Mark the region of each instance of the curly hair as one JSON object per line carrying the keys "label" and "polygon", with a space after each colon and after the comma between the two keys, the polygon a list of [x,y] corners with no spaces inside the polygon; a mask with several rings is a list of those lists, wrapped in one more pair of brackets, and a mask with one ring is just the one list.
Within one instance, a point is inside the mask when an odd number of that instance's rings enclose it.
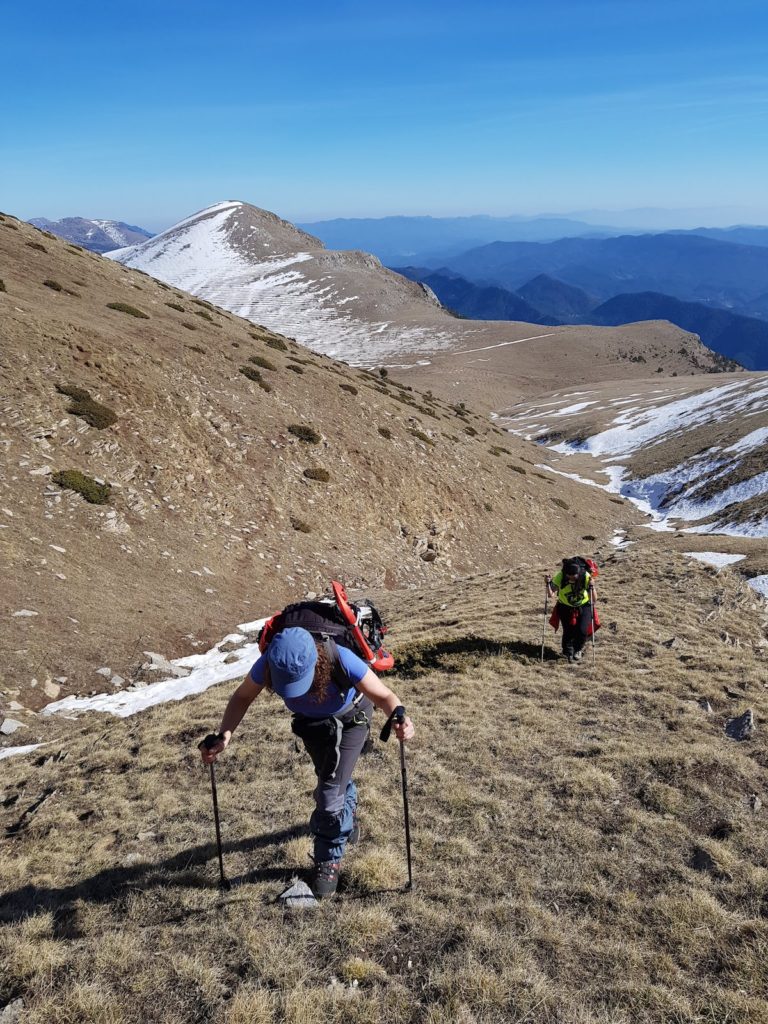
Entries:
{"label": "curly hair", "polygon": [[[320,705],[326,700],[332,677],[333,666],[327,650],[321,641],[315,641],[317,652],[317,660],[312,685],[305,695]],[[266,689],[273,692],[269,661],[265,657],[263,684]]]}

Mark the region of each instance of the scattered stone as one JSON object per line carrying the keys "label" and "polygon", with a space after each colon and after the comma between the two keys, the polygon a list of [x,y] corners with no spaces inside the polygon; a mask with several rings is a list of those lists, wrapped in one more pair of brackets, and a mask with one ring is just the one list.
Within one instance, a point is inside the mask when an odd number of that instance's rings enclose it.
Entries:
{"label": "scattered stone", "polygon": [[27,609],[22,609],[13,613],[13,617],[27,617],[38,616],[39,612]]}
{"label": "scattered stone", "polygon": [[45,465],[37,469],[30,471],[29,475],[38,476],[44,476],[52,474],[52,469],[50,465]]}
{"label": "scattered stone", "polygon": [[156,833],[152,831],[143,831],[138,833],[136,837],[139,841],[144,842],[156,839]]}
{"label": "scattered stone", "polygon": [[16,732],[17,730],[25,727],[23,723],[10,718],[5,718],[0,726],[0,733],[7,736]]}
{"label": "scattered stone", "polygon": [[677,650],[684,646],[683,641],[676,637],[673,637],[670,639],[662,642],[662,646],[672,650]]}
{"label": "scattered stone", "polygon": [[278,898],[284,907],[291,909],[311,909],[318,906],[318,902],[315,897],[310,888],[305,882],[294,876],[291,886],[282,893]]}
{"label": "scattered stone", "polygon": [[704,710],[706,714],[713,714],[713,710],[711,704],[706,698],[702,697],[698,699],[698,705]]}
{"label": "scattered stone", "polygon": [[52,699],[56,699],[59,695],[61,691],[61,686],[47,679],[43,685],[43,689],[46,695],[47,696]]}
{"label": "scattered stone", "polygon": [[163,656],[154,652],[146,651],[144,653],[150,660],[150,664],[143,666],[147,670],[156,672],[160,672],[175,678],[184,678],[190,674],[190,670],[179,666],[174,665]]}
{"label": "scattered stone", "polygon": [[111,677],[110,681],[111,685],[117,688],[121,687],[125,682],[125,678],[117,674],[116,674]]}
{"label": "scattered stone", "polygon": [[7,702],[7,706],[8,710],[15,711],[22,711],[26,710],[24,706],[16,701],[12,700]]}
{"label": "scattered stone", "polygon": [[749,806],[753,813],[757,813],[762,806],[762,802],[760,798],[757,793],[751,793],[748,799]]}
{"label": "scattered stone", "polygon": [[5,1006],[0,1012],[0,1024],[20,1024],[21,1019],[21,1015],[23,1011],[23,1000],[18,998]]}
{"label": "scattered stone", "polygon": [[754,717],[752,709],[747,709],[742,715],[735,718],[731,718],[726,721],[725,728],[725,733],[728,737],[737,741],[743,741],[751,738],[755,731]]}
{"label": "scattered stone", "polygon": [[103,667],[95,671],[99,674],[105,677],[112,677],[112,669],[109,667]]}
{"label": "scattered stone", "polygon": [[123,859],[122,864],[125,867],[132,867],[145,862],[145,858],[141,853],[133,852],[135,853],[130,853]]}
{"label": "scattered stone", "polygon": [[66,553],[66,549],[60,546],[55,545],[53,544],[49,544],[49,547],[54,550],[60,553]]}

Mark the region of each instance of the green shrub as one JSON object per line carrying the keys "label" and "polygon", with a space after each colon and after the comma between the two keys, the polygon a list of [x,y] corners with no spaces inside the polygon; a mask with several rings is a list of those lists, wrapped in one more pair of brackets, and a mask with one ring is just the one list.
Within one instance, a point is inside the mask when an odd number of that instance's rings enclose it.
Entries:
{"label": "green shrub", "polygon": [[64,290],[62,285],[58,282],[54,280],[47,279],[42,282],[44,286],[45,286],[55,291],[60,292]]}
{"label": "green shrub", "polygon": [[15,230],[19,230],[19,229],[18,225],[9,221],[5,221],[5,226],[11,229]]}
{"label": "green shrub", "polygon": [[193,303],[204,307],[209,310],[213,310],[216,308],[212,304],[204,300],[196,299],[192,299]]}
{"label": "green shrub", "polygon": [[390,429],[386,427],[381,427],[381,425],[378,429],[379,434],[386,439],[390,440],[392,437],[392,433]]}
{"label": "green shrub", "polygon": [[206,320],[211,323],[214,323],[214,320],[210,313],[205,310],[195,310],[194,314]]}
{"label": "green shrub", "polygon": [[381,378],[387,378],[388,376],[388,371],[386,368],[382,367],[378,371]]}
{"label": "green shrub", "polygon": [[[288,347],[282,339],[276,338],[265,338],[265,343],[271,348],[280,351],[287,351]],[[262,340],[256,337],[258,336],[252,336],[257,340]]]}
{"label": "green shrub", "polygon": [[73,243],[67,243],[67,247],[80,255],[86,251],[82,247],[77,245]]}
{"label": "green shrub", "polygon": [[306,533],[306,534],[311,533],[311,527],[309,524],[297,517],[291,515],[290,522],[293,529],[299,532]]}
{"label": "green shrub", "polygon": [[7,290],[4,282],[1,278],[0,281],[0,292],[6,292]]}
{"label": "green shrub", "polygon": [[271,393],[273,389],[271,385],[264,379],[261,379],[256,382],[261,389],[268,393]]}
{"label": "green shrub", "polygon": [[186,311],[184,307],[178,303],[170,302],[166,302],[165,305],[173,309],[182,313]]}
{"label": "green shrub", "polygon": [[35,242],[27,242],[26,245],[31,248],[38,251],[45,253],[48,251],[41,243]]}
{"label": "green shrub", "polygon": [[107,303],[107,308],[122,312],[123,312],[136,318],[149,319],[149,315],[131,305],[121,302],[115,302],[111,303]]}
{"label": "green shrub", "polygon": [[321,439],[321,435],[315,431],[312,427],[305,424],[292,424],[287,427],[289,433],[308,444],[315,444],[319,443]]}
{"label": "green shrub", "polygon": [[111,487],[108,483],[100,484],[94,479],[76,470],[64,470],[52,474],[51,479],[62,488],[77,492],[89,503],[100,505],[106,504],[110,501]]}
{"label": "green shrub", "polygon": [[253,355],[249,357],[249,361],[262,368],[272,371],[277,371],[278,367],[269,360],[262,356],[258,355]]}
{"label": "green shrub", "polygon": [[477,436],[477,430],[468,424],[464,429],[464,432],[470,436]]}
{"label": "green shrub", "polygon": [[250,366],[244,365],[239,368],[239,372],[252,381],[259,382],[263,380],[261,373],[257,370]]}
{"label": "green shrub", "polygon": [[583,537],[582,535],[582,540],[587,541],[594,541],[597,539],[596,536],[592,535],[584,535]]}
{"label": "green shrub", "polygon": [[182,322],[182,326],[183,326],[187,329],[193,331],[197,330],[197,326],[193,324],[188,322]]}
{"label": "green shrub", "polygon": [[304,372],[303,368],[299,365],[291,363],[288,363],[286,368],[298,374],[303,374]]}
{"label": "green shrub", "polygon": [[353,395],[358,395],[358,389],[352,385],[343,383],[338,386],[342,389]]}
{"label": "green shrub", "polygon": [[185,346],[190,350],[200,354],[206,354],[207,350],[202,346],[194,344]]}
{"label": "green shrub", "polygon": [[484,503],[484,508],[487,512],[491,512],[493,511],[493,507],[491,503],[487,502]]}
{"label": "green shrub", "polygon": [[320,467],[309,467],[303,471],[303,476],[309,479],[322,482],[328,482],[330,479],[330,475],[328,471]]}
{"label": "green shrub", "polygon": [[434,442],[428,435],[421,431],[417,429],[410,429],[409,433],[416,438],[426,444],[433,446]]}
{"label": "green shrub", "polygon": [[237,341],[232,341],[231,343],[231,347],[239,348],[240,347],[240,343]]}
{"label": "green shrub", "polygon": [[566,510],[568,510],[570,507],[568,503],[562,499],[558,497],[552,497],[551,501],[558,506]]}
{"label": "green shrub", "polygon": [[46,237],[52,240],[57,240],[58,236],[46,230],[40,229],[42,234]]}
{"label": "green shrub", "polygon": [[66,395],[76,401],[84,402],[85,401],[92,401],[91,396],[89,391],[83,388],[74,385],[64,384],[56,384],[56,390],[60,393]]}
{"label": "green shrub", "polygon": [[522,475],[526,475],[527,471],[522,467],[518,465],[514,464],[509,464],[509,469]]}

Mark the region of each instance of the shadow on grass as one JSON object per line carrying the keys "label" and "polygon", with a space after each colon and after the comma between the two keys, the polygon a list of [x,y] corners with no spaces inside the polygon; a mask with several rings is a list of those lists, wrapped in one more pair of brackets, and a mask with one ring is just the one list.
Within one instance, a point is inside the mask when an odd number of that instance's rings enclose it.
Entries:
{"label": "shadow on grass", "polygon": [[[531,643],[523,641],[501,641],[471,635],[435,642],[414,642],[396,651],[396,664],[392,675],[408,678],[430,670],[457,674],[467,670],[467,661],[481,657],[507,656],[519,661],[538,662],[541,657],[541,643]],[[549,661],[559,658],[558,653],[545,646],[544,660]]]}
{"label": "shadow on grass", "polygon": [[[146,891],[154,887],[161,888],[179,887],[209,889],[218,886],[218,872],[195,870],[217,860],[217,848],[214,841],[181,852],[161,861],[109,868],[79,882],[59,888],[40,887],[30,884],[3,895],[0,905],[0,923],[17,923],[38,912],[52,911],[54,915],[54,933],[57,938],[78,938],[76,902],[105,903],[117,902],[131,891]],[[222,843],[223,854],[246,853],[281,844],[306,832],[306,825],[297,825],[291,828],[279,830],[256,837]],[[288,866],[259,868],[231,881],[233,885],[263,881],[286,880],[297,871]]]}

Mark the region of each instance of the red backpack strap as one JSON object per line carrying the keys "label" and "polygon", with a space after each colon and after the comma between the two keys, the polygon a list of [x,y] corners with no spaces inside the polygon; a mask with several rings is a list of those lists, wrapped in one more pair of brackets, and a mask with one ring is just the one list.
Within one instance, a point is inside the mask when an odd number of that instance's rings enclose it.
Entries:
{"label": "red backpack strap", "polygon": [[259,650],[263,654],[277,631],[277,620],[282,612],[279,612],[267,619],[259,634],[258,641]]}

